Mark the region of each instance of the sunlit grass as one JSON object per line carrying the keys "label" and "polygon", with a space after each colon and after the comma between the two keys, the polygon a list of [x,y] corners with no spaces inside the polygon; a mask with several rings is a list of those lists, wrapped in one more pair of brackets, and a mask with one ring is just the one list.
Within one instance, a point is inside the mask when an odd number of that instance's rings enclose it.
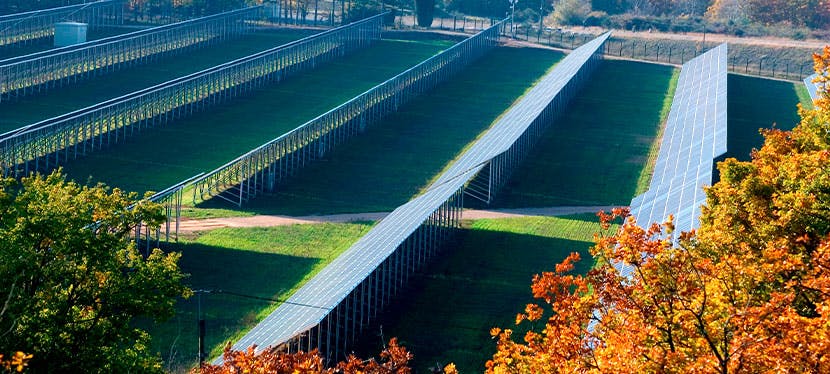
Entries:
{"label": "sunlit grass", "polygon": [[[207,232],[180,243],[177,249],[182,252],[181,269],[191,276],[184,282],[193,289],[211,291],[201,295],[201,313],[206,322],[206,346],[212,358],[219,356],[224,343],[241,337],[245,332],[270,313],[279,304],[268,300],[284,300],[349,247],[372,227],[372,223],[359,223],[298,225],[261,228],[223,228]],[[199,295],[178,302],[176,316],[166,323],[149,326],[155,349],[160,351],[167,367],[176,371],[187,370],[197,362]]]}
{"label": "sunlit grass", "polygon": [[161,190],[201,172],[208,172],[268,141],[279,136],[431,56],[447,46],[449,42],[436,41],[406,42],[383,40],[370,47],[354,52],[313,69],[289,78],[280,83],[261,88],[250,94],[187,118],[146,131],[112,147],[67,163],[65,169],[70,177],[85,181],[91,176],[94,180],[134,191]]}

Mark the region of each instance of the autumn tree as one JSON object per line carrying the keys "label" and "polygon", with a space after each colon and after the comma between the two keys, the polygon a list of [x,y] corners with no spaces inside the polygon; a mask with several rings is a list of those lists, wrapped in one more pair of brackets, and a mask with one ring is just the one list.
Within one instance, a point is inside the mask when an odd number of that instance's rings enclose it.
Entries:
{"label": "autumn tree", "polygon": [[160,357],[149,350],[149,334],[131,324],[137,315],[161,320],[173,315],[175,298],[189,292],[181,283],[183,276],[177,265],[179,254],[167,254],[157,249],[145,257],[140,254],[129,236],[137,222],[158,226],[163,220],[162,207],[144,200],[136,202],[135,195],[102,186],[86,187],[68,181],[57,171],[47,176],[33,176],[17,181],[13,179],[0,179],[0,352],[23,351],[33,355],[28,365],[36,372],[161,372]]}
{"label": "autumn tree", "polygon": [[579,25],[583,22],[591,11],[591,3],[583,0],[560,0],[555,6],[552,15],[553,20],[558,24],[565,25]]}
{"label": "autumn tree", "polygon": [[2,354],[0,354],[0,373],[20,373],[27,369],[28,363],[31,359],[33,355],[18,351],[10,355],[10,357],[6,357]]}
{"label": "autumn tree", "polygon": [[749,20],[749,11],[746,2],[743,0],[715,0],[707,10],[706,14],[708,18],[718,20],[740,22]]}
{"label": "autumn tree", "polygon": [[785,22],[795,25],[819,28],[830,25],[830,1],[826,0],[745,0],[746,8],[751,19],[760,23],[769,24]]}
{"label": "autumn tree", "polygon": [[[230,344],[226,345],[223,356],[223,361],[220,365],[205,364],[200,368],[192,370],[193,374],[267,373],[276,374],[310,373],[331,374],[337,373],[352,374],[407,374],[412,372],[407,363],[414,357],[406,349],[398,344],[397,339],[392,338],[387,346],[380,354],[380,360],[371,359],[363,360],[351,354],[347,359],[330,368],[326,367],[322,358],[317,351],[292,353],[288,353],[272,349],[267,349],[257,354],[255,345],[243,351],[233,351]],[[444,370],[444,374],[457,374],[454,365],[450,364]]]}
{"label": "autumn tree", "polygon": [[[719,164],[722,179],[708,190],[698,231],[674,234],[671,220],[641,228],[624,208],[600,215],[605,231],[597,235],[597,243],[591,250],[599,264],[586,275],[570,274],[579,255],[573,254],[551,271],[534,277],[531,291],[539,303],[529,304],[516,321],[528,330],[521,343],[514,341],[511,330],[493,329],[498,349],[487,365],[488,372],[692,372],[707,373],[774,372],[830,373],[830,268],[830,100],[824,91],[815,109],[800,108],[801,122],[793,131],[765,130],[765,146],[754,152],[749,163],[731,159]],[[816,57],[816,68],[824,82],[830,75],[830,46]],[[608,233],[610,221],[619,217],[626,220],[618,231]],[[529,322],[543,322],[540,331]]]}

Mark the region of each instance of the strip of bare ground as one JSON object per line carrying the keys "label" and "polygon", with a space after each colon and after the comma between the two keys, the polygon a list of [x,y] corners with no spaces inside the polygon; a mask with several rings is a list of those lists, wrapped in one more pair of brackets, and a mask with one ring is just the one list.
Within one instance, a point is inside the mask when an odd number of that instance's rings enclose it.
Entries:
{"label": "strip of bare ground", "polygon": [[[179,227],[179,233],[188,233],[211,230],[226,227],[268,227],[301,224],[337,223],[361,221],[378,221],[390,213],[386,212],[374,212],[372,213],[364,213],[306,216],[256,215],[258,216],[200,219],[183,219]],[[615,206],[562,206],[560,207],[525,208],[514,209],[484,210],[465,209],[462,218],[472,220],[479,219],[512,218],[534,216],[561,216],[611,210]]]}

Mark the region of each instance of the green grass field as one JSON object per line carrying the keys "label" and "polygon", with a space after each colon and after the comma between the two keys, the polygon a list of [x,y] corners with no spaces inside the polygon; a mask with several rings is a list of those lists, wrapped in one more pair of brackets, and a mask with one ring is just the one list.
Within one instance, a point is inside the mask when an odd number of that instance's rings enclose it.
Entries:
{"label": "green grass field", "polygon": [[[562,56],[559,52],[527,48],[498,48],[482,58],[457,76],[406,105],[398,112],[371,127],[367,132],[338,148],[327,158],[306,167],[273,194],[256,198],[243,208],[248,212],[297,215],[376,211],[388,211],[406,202],[422,188],[500,115]],[[219,199],[214,199],[199,206],[211,208],[228,207]]]}
{"label": "green grass field", "polygon": [[[193,290],[218,290],[250,296],[244,297],[218,292],[201,295],[201,310],[206,322],[206,346],[213,358],[220,355],[225,341],[236,339],[270,313],[278,304],[257,298],[284,300],[369,230],[373,224],[359,222],[343,224],[296,225],[266,228],[224,228],[204,233],[181,243],[178,249],[182,252],[181,269],[191,276],[184,281]],[[176,371],[185,371],[197,363],[199,298],[197,294],[190,299],[178,301],[176,316],[170,321],[155,325],[145,322],[140,325],[147,327],[153,339],[155,349],[159,350],[167,368]]]}
{"label": "green grass field", "polygon": [[[132,191],[161,190],[200,172],[207,172],[260,145],[296,127],[414,65],[446,47],[450,43],[431,41],[416,42],[384,40],[369,48],[358,51],[309,71],[290,78],[276,85],[271,85],[229,103],[143,133],[113,147],[67,163],[64,170],[76,180],[85,181],[89,178]],[[379,56],[383,56],[383,64],[377,64]]]}
{"label": "green grass field", "polygon": [[308,35],[308,32],[289,30],[267,31],[256,33],[205,48],[193,50],[182,54],[161,58],[156,62],[124,69],[90,80],[52,90],[43,95],[25,97],[18,101],[0,103],[0,132],[7,131],[92,105],[110,99],[161,83],[229,61],[284,44]]}
{"label": "green grass field", "polygon": [[376,329],[363,334],[364,340],[359,346],[359,353],[363,356],[376,355],[380,350],[381,330],[384,338],[396,337],[416,356],[413,365],[416,373],[424,373],[437,362],[443,365],[453,361],[462,373],[483,373],[485,363],[495,350],[495,344],[488,334],[491,327],[514,328],[515,314],[524,310],[524,305],[533,301],[530,290],[532,276],[543,271],[550,271],[571,252],[579,252],[584,260],[577,264],[576,272],[584,273],[593,265],[588,249],[593,245],[592,234],[600,230],[597,217],[590,214],[565,217],[534,217],[480,220],[465,223],[468,227],[459,234],[457,242],[446,248],[446,252],[428,266],[424,275],[411,283],[410,290],[401,297],[379,322]]}
{"label": "green grass field", "polygon": [[563,206],[572,205],[627,205],[632,197],[646,188],[650,177],[649,157],[656,151],[653,147],[660,127],[667,116],[676,83],[677,70],[670,67],[637,62],[605,60],[563,114],[545,133],[496,198],[495,207]]}
{"label": "green grass field", "polygon": [[790,130],[800,121],[797,112],[797,104],[812,105],[809,96],[803,83],[796,83],[730,74],[728,78],[728,129],[727,153],[722,159],[732,157],[742,160],[749,160],[750,151],[754,148],[759,148],[763,143],[763,138],[759,132],[759,128],[771,128],[774,124],[777,129]]}

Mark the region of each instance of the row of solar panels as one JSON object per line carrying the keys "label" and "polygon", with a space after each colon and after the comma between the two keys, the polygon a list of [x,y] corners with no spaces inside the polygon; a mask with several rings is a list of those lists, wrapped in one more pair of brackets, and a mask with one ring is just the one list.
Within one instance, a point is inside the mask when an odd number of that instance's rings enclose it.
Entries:
{"label": "row of solar panels", "polygon": [[567,56],[530,91],[457,161],[424,193],[396,209],[351,247],[296,292],[290,298],[250,331],[234,345],[234,349],[242,350],[252,345],[262,348],[279,345],[319,324],[345,298],[434,213],[443,204],[461,189],[478,173],[489,160],[508,149],[566,85],[595,54],[601,53],[603,44],[611,33],[607,33],[579,48]]}
{"label": "row of solar panels", "polygon": [[664,222],[670,214],[674,215],[675,232],[689,231],[697,226],[701,207],[705,202],[704,186],[711,185],[714,159],[726,153],[727,129],[727,46],[723,44],[692,60],[683,65],[665,129],[653,176],[648,191],[632,200],[631,212],[641,226]]}
{"label": "row of solar panels", "polygon": [[818,99],[819,83],[814,82],[818,75],[814,74],[804,79],[804,82],[811,98],[814,101]]}

